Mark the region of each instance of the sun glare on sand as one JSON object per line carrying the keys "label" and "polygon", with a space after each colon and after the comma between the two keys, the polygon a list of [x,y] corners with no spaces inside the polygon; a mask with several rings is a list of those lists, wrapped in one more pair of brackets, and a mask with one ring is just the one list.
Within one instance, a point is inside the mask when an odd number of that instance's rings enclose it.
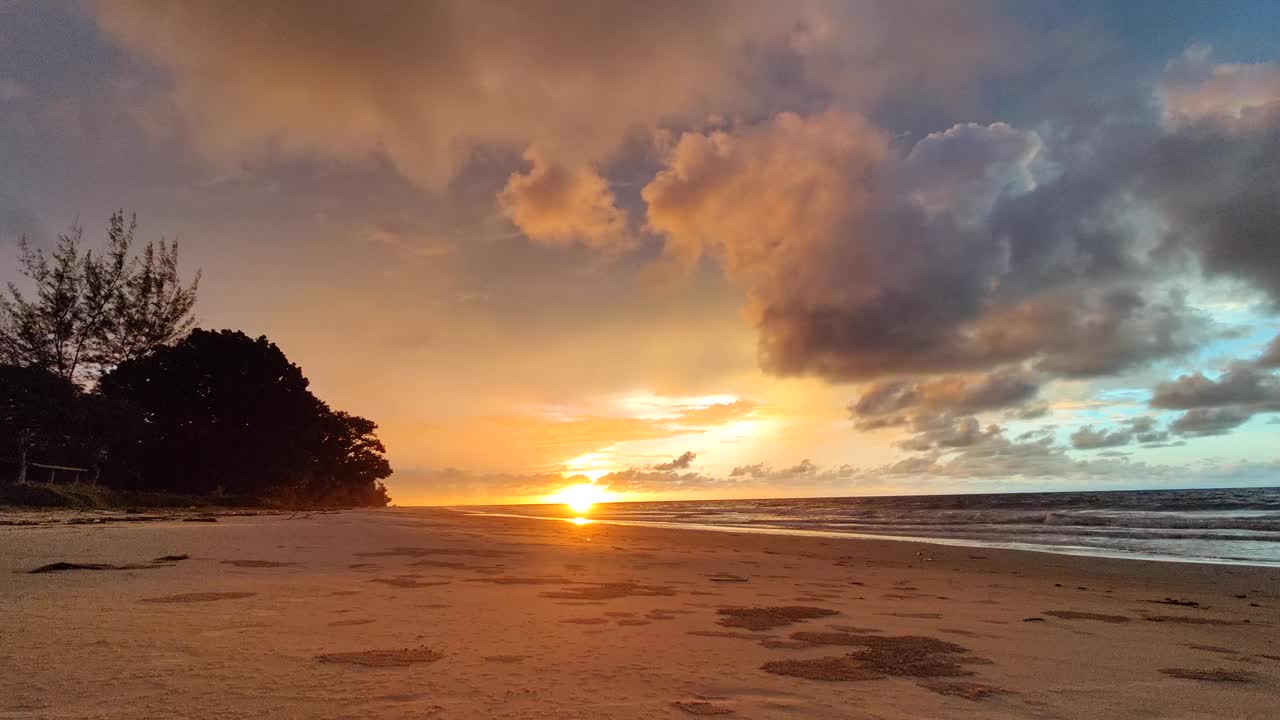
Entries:
{"label": "sun glare on sand", "polygon": [[553,496],[553,502],[562,503],[575,513],[582,514],[589,512],[595,504],[608,501],[609,494],[605,488],[591,483],[582,483],[563,488]]}

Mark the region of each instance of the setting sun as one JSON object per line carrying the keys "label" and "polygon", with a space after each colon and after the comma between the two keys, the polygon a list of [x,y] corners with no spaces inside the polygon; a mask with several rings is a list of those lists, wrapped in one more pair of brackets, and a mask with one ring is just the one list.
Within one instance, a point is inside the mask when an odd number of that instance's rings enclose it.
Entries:
{"label": "setting sun", "polygon": [[586,513],[597,503],[607,502],[609,494],[606,488],[590,483],[582,483],[563,488],[552,498],[553,502],[562,503],[576,513]]}

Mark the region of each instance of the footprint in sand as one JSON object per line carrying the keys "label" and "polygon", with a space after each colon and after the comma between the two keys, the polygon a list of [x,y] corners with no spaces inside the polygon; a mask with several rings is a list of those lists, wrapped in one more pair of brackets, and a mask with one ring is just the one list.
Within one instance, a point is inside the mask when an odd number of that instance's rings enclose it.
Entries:
{"label": "footprint in sand", "polygon": [[[762,669],[768,673],[826,681],[854,681],[882,679],[888,677],[937,678],[968,676],[974,673],[964,666],[976,660],[967,656],[968,648],[935,638],[920,636],[850,636],[845,638],[823,637],[824,642],[812,644],[859,645],[863,650],[842,656],[773,661],[763,664]],[[808,635],[832,636],[832,633],[804,633]]]}
{"label": "footprint in sand", "polygon": [[606,618],[572,618],[559,621],[562,623],[586,625],[596,625],[605,624],[609,622]]}
{"label": "footprint in sand", "polygon": [[567,588],[563,590],[541,593],[542,597],[557,599],[594,601],[618,599],[628,597],[658,597],[673,596],[677,594],[676,590],[671,587],[647,585],[626,582],[594,584],[586,587],[578,586]]}
{"label": "footprint in sand", "polygon": [[818,607],[800,606],[774,606],[772,607],[735,608],[722,608],[717,611],[721,618],[717,621],[720,626],[742,628],[755,631],[767,630],[805,620],[836,615],[838,611]]}
{"label": "footprint in sand", "polygon": [[294,566],[298,563],[260,560],[223,560],[220,564],[229,565],[241,568],[277,568]]}
{"label": "footprint in sand", "polygon": [[375,621],[371,619],[352,619],[348,620],[340,620],[329,622],[327,626],[334,627],[340,627],[364,625],[374,623]]}

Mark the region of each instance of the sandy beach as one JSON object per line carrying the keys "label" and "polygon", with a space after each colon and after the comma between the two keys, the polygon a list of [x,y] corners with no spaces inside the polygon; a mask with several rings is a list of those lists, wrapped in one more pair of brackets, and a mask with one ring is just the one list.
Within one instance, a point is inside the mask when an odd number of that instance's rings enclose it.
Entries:
{"label": "sandy beach", "polygon": [[[1280,716],[1280,570],[1237,566],[1141,562],[875,540],[790,537],[474,516],[443,510],[390,509],[304,516],[221,517],[217,522],[168,521],[0,528],[0,717],[5,718],[411,718],[675,718],[704,715],[749,718],[1272,718]],[[117,566],[97,569],[31,570],[59,562]]]}

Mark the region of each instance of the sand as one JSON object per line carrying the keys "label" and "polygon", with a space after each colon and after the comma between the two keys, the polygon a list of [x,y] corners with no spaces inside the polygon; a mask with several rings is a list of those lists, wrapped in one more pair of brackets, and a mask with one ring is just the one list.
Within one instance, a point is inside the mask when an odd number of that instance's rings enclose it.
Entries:
{"label": "sand", "polygon": [[[677,718],[698,715],[753,718],[1280,718],[1280,569],[1100,559],[887,541],[753,535],[461,515],[450,511],[394,509],[304,516],[222,516],[217,523],[154,522],[0,526],[0,718]],[[33,574],[28,571],[57,563],[90,566]]]}

